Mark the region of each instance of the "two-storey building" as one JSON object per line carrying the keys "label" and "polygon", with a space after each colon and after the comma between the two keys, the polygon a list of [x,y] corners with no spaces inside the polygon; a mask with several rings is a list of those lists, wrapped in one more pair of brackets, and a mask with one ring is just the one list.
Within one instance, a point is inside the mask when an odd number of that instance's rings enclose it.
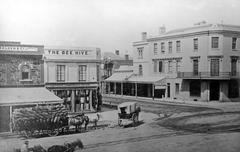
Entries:
{"label": "two-storey building", "polygon": [[44,57],[44,75],[45,85],[49,90],[53,91],[56,95],[65,100],[65,103],[68,105],[72,112],[77,112],[83,110],[92,110],[96,107],[97,101],[97,94],[99,90],[100,72],[101,56],[101,52],[99,48],[65,47],[46,47]]}
{"label": "two-storey building", "polygon": [[44,76],[43,59],[44,47],[43,45],[21,44],[20,42],[10,41],[0,41],[0,132],[7,132],[12,131],[11,122],[12,114],[15,109],[26,107],[30,107],[38,105],[60,104],[64,101],[56,96],[44,87]]}
{"label": "two-storey building", "polygon": [[[235,101],[239,100],[240,88],[240,26],[217,24],[202,24],[193,27],[178,29],[166,32],[165,28],[161,27],[157,36],[147,38],[146,33],[143,33],[141,41],[135,42],[133,44],[135,57],[134,58],[134,65],[135,73],[144,77],[149,76],[164,77],[165,87],[154,88],[155,96],[159,93],[164,93],[164,98],[172,98],[184,100],[193,100],[210,101],[214,100],[223,101]],[[155,91],[159,89],[163,91]]]}

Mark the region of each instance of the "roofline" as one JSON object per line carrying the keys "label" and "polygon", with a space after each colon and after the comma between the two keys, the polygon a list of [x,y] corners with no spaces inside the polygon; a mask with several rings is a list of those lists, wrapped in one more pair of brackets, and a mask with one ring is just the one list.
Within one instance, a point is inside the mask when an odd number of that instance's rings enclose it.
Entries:
{"label": "roofline", "polygon": [[171,35],[166,35],[158,36],[150,38],[147,39],[148,42],[158,40],[163,40],[177,38],[187,37],[199,35],[203,35],[218,34],[235,34],[240,36],[240,31],[223,30],[206,30],[204,31],[195,32],[187,33],[183,33]]}

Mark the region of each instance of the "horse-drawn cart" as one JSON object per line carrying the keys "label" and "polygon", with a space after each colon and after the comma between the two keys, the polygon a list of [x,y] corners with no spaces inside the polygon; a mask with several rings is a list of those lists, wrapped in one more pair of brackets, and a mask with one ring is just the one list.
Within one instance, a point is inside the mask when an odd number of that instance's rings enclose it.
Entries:
{"label": "horse-drawn cart", "polygon": [[139,112],[141,111],[139,106],[138,106],[136,102],[125,102],[123,103],[118,105],[118,124],[119,126],[122,125],[122,121],[125,119],[126,120],[131,120],[134,127],[138,122],[139,120]]}
{"label": "horse-drawn cart", "polygon": [[59,134],[61,132],[68,131],[71,126],[75,126],[76,131],[78,131],[78,129],[81,129],[81,125],[85,122],[86,116],[84,116],[84,113],[70,113],[64,106],[58,105],[60,106],[44,106],[40,107],[25,108],[15,109],[13,113],[12,124],[13,131],[21,134],[28,137],[29,136],[44,134],[48,134],[50,136],[55,136]]}

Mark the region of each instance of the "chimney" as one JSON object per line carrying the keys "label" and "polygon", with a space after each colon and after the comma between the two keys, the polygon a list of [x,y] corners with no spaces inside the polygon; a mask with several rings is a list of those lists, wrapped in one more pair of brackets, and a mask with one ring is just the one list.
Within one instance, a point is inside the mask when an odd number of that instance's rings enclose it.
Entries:
{"label": "chimney", "polygon": [[147,32],[142,32],[142,41],[146,41],[147,37]]}
{"label": "chimney", "polygon": [[119,52],[119,50],[115,50],[115,54],[117,55],[121,54]]}
{"label": "chimney", "polygon": [[166,28],[163,24],[163,26],[159,27],[159,35],[164,34],[166,32]]}
{"label": "chimney", "polygon": [[125,54],[125,60],[129,60],[129,55],[127,54]]}

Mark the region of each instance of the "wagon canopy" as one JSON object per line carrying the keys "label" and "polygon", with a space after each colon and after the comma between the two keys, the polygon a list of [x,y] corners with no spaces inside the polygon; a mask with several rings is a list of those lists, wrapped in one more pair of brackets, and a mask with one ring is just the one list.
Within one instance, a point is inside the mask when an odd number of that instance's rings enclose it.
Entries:
{"label": "wagon canopy", "polygon": [[27,88],[0,88],[0,106],[3,105],[3,106],[20,105],[40,104],[51,104],[62,103],[63,101],[62,99],[56,96],[56,95],[45,88],[43,87],[29,87]]}
{"label": "wagon canopy", "polygon": [[118,105],[118,112],[121,113],[122,113],[122,109],[123,110],[127,113],[125,114],[129,114],[132,113],[136,111],[137,103],[135,102],[125,102]]}

